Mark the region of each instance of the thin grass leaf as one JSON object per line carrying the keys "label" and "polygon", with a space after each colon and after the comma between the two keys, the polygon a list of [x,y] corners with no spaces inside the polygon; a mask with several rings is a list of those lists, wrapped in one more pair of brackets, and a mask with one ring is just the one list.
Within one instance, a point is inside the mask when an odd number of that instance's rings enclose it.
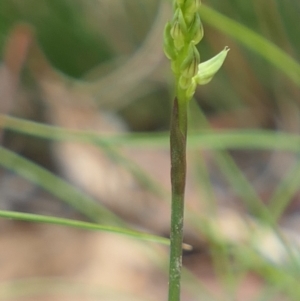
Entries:
{"label": "thin grass leaf", "polygon": [[234,190],[245,204],[250,213],[251,213],[265,221],[270,221],[270,215],[267,208],[263,203],[252,186],[229,154],[224,151],[218,151],[215,155],[217,163],[231,185]]}
{"label": "thin grass leaf", "polygon": [[0,163],[4,168],[8,169],[30,181],[43,188],[50,193],[70,205],[91,220],[104,223],[106,222],[124,226],[124,222],[119,219],[118,217],[91,198],[79,191],[69,184],[45,169],[30,161],[0,146]]}
{"label": "thin grass leaf", "polygon": [[166,245],[169,245],[169,239],[162,237],[157,236],[132,230],[129,229],[92,223],[75,220],[54,217],[34,214],[17,212],[11,211],[4,211],[0,210],[0,217],[2,218],[18,220],[37,223],[41,223],[58,225],[65,226],[87,230],[102,231],[124,235],[130,237],[141,240],[149,241],[159,243]]}
{"label": "thin grass leaf", "polygon": [[300,161],[298,160],[290,170],[288,173],[278,186],[273,194],[268,206],[272,217],[275,222],[280,218],[284,211],[291,201],[293,197],[299,189],[300,185]]}
{"label": "thin grass leaf", "polygon": [[[69,140],[93,144],[99,147],[117,163],[123,166],[133,174],[137,181],[147,189],[160,197],[165,198],[168,194],[163,187],[136,164],[118,152],[113,146],[127,144],[128,138],[133,135],[129,134],[112,136],[113,141],[102,137],[97,132],[89,132],[77,130],[71,130],[59,127],[48,125],[38,123],[4,115],[0,115],[0,123],[3,128],[44,139],[63,141]],[[141,138],[147,139],[144,134]],[[136,139],[135,135],[132,136],[133,140]]]}
{"label": "thin grass leaf", "polygon": [[[266,207],[261,200],[252,186],[246,178],[240,169],[229,154],[224,150],[217,150],[214,155],[217,163],[231,185],[235,191],[241,199],[245,204],[250,212],[258,216],[264,220],[269,221],[270,217],[268,211]],[[198,114],[199,118],[202,122],[204,128],[209,128],[209,124],[205,116],[200,107],[196,107],[198,108]]]}
{"label": "thin grass leaf", "polygon": [[[101,137],[98,133],[85,131],[71,130],[59,127],[47,125],[14,117],[4,115],[0,115],[0,124],[3,129],[28,135],[44,139],[59,140],[69,140],[98,145],[100,147],[114,146],[141,147],[149,147],[153,148],[162,147],[168,147],[169,143],[167,133],[131,133],[119,135],[115,135],[110,137]],[[191,132],[188,141],[188,148],[215,149],[215,150],[234,149],[251,149],[276,150],[300,152],[300,135],[268,130],[227,130],[217,131],[209,129]]]}

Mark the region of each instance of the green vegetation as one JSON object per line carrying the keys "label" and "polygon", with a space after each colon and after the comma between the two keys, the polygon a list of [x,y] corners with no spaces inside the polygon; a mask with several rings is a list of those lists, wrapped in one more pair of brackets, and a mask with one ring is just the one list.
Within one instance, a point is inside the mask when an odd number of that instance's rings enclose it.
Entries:
{"label": "green vegetation", "polygon": [[[208,289],[196,276],[184,269],[182,276],[182,289],[196,300],[235,300],[241,284],[249,273],[255,273],[262,281],[259,293],[249,300],[273,300],[282,296],[290,300],[299,300],[300,290],[297,285],[300,272],[298,249],[281,235],[279,223],[299,191],[300,183],[299,89],[300,81],[300,29],[298,22],[300,7],[296,0],[243,1],[210,1],[204,2],[199,10],[205,33],[201,43],[193,48],[201,53],[201,62],[206,61],[226,45],[231,49],[224,65],[211,83],[193,91],[187,98],[194,97],[187,109],[189,132],[187,146],[191,169],[198,184],[199,204],[207,209],[205,213],[186,208],[186,221],[201,237],[205,237],[213,268],[224,293],[219,295]],[[6,136],[0,151],[0,165],[38,185],[77,210],[91,222],[83,222],[1,210],[0,217],[70,226],[85,229],[107,231],[164,244],[170,243],[167,239],[135,231],[117,216],[58,176],[48,162],[34,162],[36,146],[47,145],[53,141],[74,141],[97,146],[111,156],[117,163],[126,167],[151,190],[161,194],[163,200],[167,194],[148,174],[144,174],[130,160],[119,155],[119,146],[140,147],[155,151],[159,148],[168,149],[168,135],[171,102],[178,83],[173,83],[168,61],[163,58],[161,39],[163,27],[170,16],[171,1],[147,0],[84,1],[80,0],[2,0],[0,4],[0,50],[4,46],[11,29],[19,22],[26,22],[32,25],[36,33],[37,40],[51,65],[57,69],[64,80],[93,97],[99,107],[116,112],[126,120],[133,131],[115,136],[100,136],[91,131],[75,130],[44,124],[40,112],[44,108],[36,98],[32,110],[15,108],[8,114],[0,114],[0,125]],[[223,200],[230,201],[251,215],[250,231],[254,235],[240,243],[226,236],[218,226],[216,209]],[[15,298],[13,294],[8,296],[6,286],[13,287],[20,297],[35,294],[35,290],[42,290],[44,278],[0,285],[0,299]],[[275,254],[262,252],[264,241],[259,237],[262,232],[271,233],[281,245],[285,255],[281,261],[274,261]],[[26,63],[20,82],[25,92],[35,89],[34,79]],[[52,283],[54,290],[75,293],[67,289],[74,284],[57,280]],[[78,286],[78,295],[102,296],[102,292]],[[22,155],[16,153],[11,142],[19,139],[24,146]],[[115,291],[117,300],[133,300],[133,296],[121,296]]]}

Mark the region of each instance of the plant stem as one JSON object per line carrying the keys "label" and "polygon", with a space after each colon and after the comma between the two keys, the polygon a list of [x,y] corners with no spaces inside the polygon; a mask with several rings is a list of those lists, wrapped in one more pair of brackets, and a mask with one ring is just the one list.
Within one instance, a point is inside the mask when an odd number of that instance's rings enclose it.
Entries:
{"label": "plant stem", "polygon": [[186,175],[186,147],[187,125],[187,102],[178,100],[176,96],[173,103],[172,117],[171,118],[170,141],[171,163],[171,174],[172,196],[171,228],[170,242],[171,240],[170,253],[169,278],[169,301],[180,301],[180,284],[181,278],[182,256],[183,227],[184,209],[184,198]]}

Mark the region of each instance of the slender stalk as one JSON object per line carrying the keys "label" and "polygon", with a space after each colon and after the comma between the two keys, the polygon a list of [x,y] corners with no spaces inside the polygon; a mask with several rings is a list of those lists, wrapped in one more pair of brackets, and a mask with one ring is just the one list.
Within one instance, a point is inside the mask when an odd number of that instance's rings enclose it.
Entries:
{"label": "slender stalk", "polygon": [[170,244],[171,242],[170,253],[169,278],[169,301],[180,301],[180,286],[181,278],[182,256],[183,227],[184,213],[184,197],[186,177],[186,148],[187,126],[187,102],[178,101],[176,96],[173,103],[172,117],[171,118],[170,141],[171,165],[172,204],[171,225]]}
{"label": "slender stalk", "polygon": [[166,24],[164,32],[164,49],[166,56],[170,59],[172,70],[175,76],[176,86],[176,96],[173,103],[170,134],[171,162],[172,207],[171,220],[171,242],[170,255],[169,278],[169,301],[180,301],[180,287],[182,260],[183,224],[184,214],[184,198],[186,175],[186,149],[187,127],[187,106],[189,101],[194,95],[197,84],[205,84],[209,82],[223,63],[229,49],[227,48],[211,59],[203,63],[200,63],[200,55],[196,46],[200,42],[203,37],[203,28],[198,10],[202,0],[173,0],[173,5],[174,15],[171,21]]}

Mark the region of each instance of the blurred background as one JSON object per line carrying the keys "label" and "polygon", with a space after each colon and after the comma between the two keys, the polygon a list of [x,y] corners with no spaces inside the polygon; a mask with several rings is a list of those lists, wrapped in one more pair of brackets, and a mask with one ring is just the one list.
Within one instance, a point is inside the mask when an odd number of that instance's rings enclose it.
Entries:
{"label": "blurred background", "polygon": [[[13,26],[20,22],[25,22],[32,25],[36,33],[37,40],[53,67],[73,78],[92,81],[104,77],[111,71],[123,65],[137,50],[146,45],[144,43],[153,26],[161,5],[160,1],[113,0],[109,1],[81,1],[77,0],[67,1],[11,1],[1,0],[1,29],[0,44],[2,48]],[[269,126],[275,120],[285,119],[285,127],[290,130],[295,130],[289,114],[297,106],[297,89],[280,71],[238,42],[206,23],[204,18],[205,37],[199,47],[202,59],[207,59],[227,45],[231,48],[231,54],[219,76],[210,84],[197,91],[196,99],[210,116],[235,112],[256,111],[250,118],[240,118],[241,126]],[[239,0],[218,2],[211,0],[202,2],[256,32],[282,49],[294,58],[298,59],[298,38],[300,29],[296,26],[300,5],[294,0],[283,1],[269,0],[264,2],[254,1],[247,3]],[[122,113],[131,125],[132,130],[164,130],[168,128],[168,123],[171,82],[167,60],[163,58],[153,66],[148,66],[150,53],[142,59],[140,66],[150,70],[145,81],[144,93],[137,92],[139,85],[133,85],[128,90],[133,96],[121,95],[110,106],[116,110],[122,109]],[[153,56],[160,55],[160,41],[156,40],[152,46]],[[109,102],[101,98],[100,86],[98,91],[92,91],[96,94],[99,105]],[[127,77],[137,70],[128,70]],[[166,19],[170,16],[170,12],[165,12]]]}
{"label": "blurred background", "polygon": [[[149,134],[148,146],[153,133],[165,133],[169,130],[170,112],[174,86],[169,64],[162,51],[162,34],[165,23],[172,15],[171,0],[0,0],[0,59],[2,63],[0,75],[0,109],[2,114],[76,130],[96,130],[103,134],[142,133]],[[227,46],[231,49],[223,67],[211,83],[198,88],[190,112],[190,133],[211,129],[216,132],[228,130],[257,130],[257,139],[265,139],[258,134],[268,130],[277,133],[299,134],[300,127],[299,108],[299,95],[300,76],[298,64],[300,53],[299,28],[300,3],[296,0],[257,0],[251,1],[235,0],[227,1],[205,0],[201,12],[205,35],[199,46],[202,61],[207,60]],[[233,148],[224,154],[213,149],[204,151],[193,149],[190,155],[193,183],[200,191],[193,188],[187,192],[191,199],[191,208],[205,207],[199,198],[210,198],[211,188],[216,203],[223,207],[250,213],[254,217],[263,219],[256,202],[263,204],[271,204],[283,225],[288,225],[294,230],[298,229],[299,191],[299,166],[297,154],[277,151],[276,140],[273,149],[259,150],[245,147],[241,150]],[[50,141],[6,130],[2,136],[2,145],[65,179],[105,204],[104,200],[122,195],[122,186],[114,186],[115,195],[94,189],[100,176],[91,172],[94,158],[89,165],[80,165],[80,159],[86,155],[91,159],[95,150],[66,145],[54,144]],[[20,177],[16,177],[6,168],[1,171],[0,196],[2,209],[41,213],[67,217],[85,218],[68,205],[60,203],[60,199],[34,186]],[[168,164],[154,164],[150,162],[167,162],[168,149],[165,144],[160,151],[140,157],[132,150],[125,154],[138,165],[144,166],[147,173],[153,172],[148,165],[156,165],[159,181],[168,187]],[[162,206],[161,214],[151,223],[126,211],[134,211],[138,206],[131,205],[126,210],[118,204],[109,208],[129,221],[161,235],[167,235],[167,222],[161,225],[157,220],[161,220],[169,211]],[[247,289],[255,293],[261,282],[251,276],[238,299],[250,294]],[[215,289],[214,282],[208,283],[210,273],[206,271],[201,277],[211,290]],[[107,163],[100,163],[108,180],[107,169],[114,169]],[[199,172],[199,165],[207,165],[207,173]],[[280,48],[287,63],[275,62],[282,59]],[[255,34],[261,36],[264,43],[254,38]],[[124,173],[117,168],[115,173],[119,176]],[[199,251],[202,259],[208,254]],[[16,272],[12,272],[13,276],[22,277]],[[190,241],[196,240],[193,233]],[[199,157],[205,159],[199,163]]]}

